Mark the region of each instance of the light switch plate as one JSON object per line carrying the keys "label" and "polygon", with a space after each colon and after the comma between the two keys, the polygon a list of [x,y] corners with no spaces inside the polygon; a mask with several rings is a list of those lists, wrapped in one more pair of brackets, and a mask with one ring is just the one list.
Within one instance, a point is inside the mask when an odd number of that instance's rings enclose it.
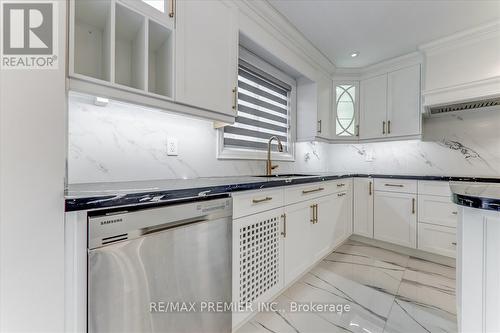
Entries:
{"label": "light switch plate", "polygon": [[167,155],[170,156],[177,156],[178,154],[178,139],[176,138],[167,138]]}

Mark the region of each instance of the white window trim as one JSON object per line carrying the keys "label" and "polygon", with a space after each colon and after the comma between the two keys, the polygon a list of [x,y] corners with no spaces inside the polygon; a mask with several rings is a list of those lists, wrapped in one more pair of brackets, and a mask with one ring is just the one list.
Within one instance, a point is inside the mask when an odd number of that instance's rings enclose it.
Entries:
{"label": "white window trim", "polygon": [[[278,161],[295,161],[296,122],[296,80],[260,58],[246,49],[240,46],[239,49],[239,58],[264,71],[274,77],[290,85],[291,86],[290,99],[290,111],[289,148],[288,152],[282,153],[271,149],[271,159]],[[217,159],[232,159],[255,160],[267,160],[267,151],[262,151],[224,147],[223,136],[223,128],[218,129],[217,140]]]}
{"label": "white window trim", "polygon": [[[360,136],[338,136],[336,130],[337,130],[336,126],[337,118],[337,106],[336,85],[352,85],[355,87],[356,91],[354,110],[355,122],[355,127],[360,125],[360,110],[359,106],[360,94],[360,81],[352,80],[334,80],[332,88],[333,93],[332,104],[333,115],[331,123],[332,123],[333,135],[335,140],[344,141],[349,141],[358,140]],[[360,130],[358,126],[358,131]]]}

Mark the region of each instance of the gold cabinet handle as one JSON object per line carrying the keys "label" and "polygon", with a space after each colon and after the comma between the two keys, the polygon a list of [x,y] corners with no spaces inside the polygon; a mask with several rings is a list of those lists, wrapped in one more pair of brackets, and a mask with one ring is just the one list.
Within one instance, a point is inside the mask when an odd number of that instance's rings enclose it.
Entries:
{"label": "gold cabinet handle", "polygon": [[343,187],[347,184],[344,183],[340,183],[335,186],[339,187]]}
{"label": "gold cabinet handle", "polygon": [[391,122],[390,119],[387,123],[387,131],[389,135],[391,132]]}
{"label": "gold cabinet handle", "polygon": [[318,223],[318,204],[315,204],[315,223]]}
{"label": "gold cabinet handle", "polygon": [[283,219],[283,231],[281,232],[281,236],[282,234],[283,238],[286,238],[286,213],[282,214],[281,216]]}
{"label": "gold cabinet handle", "polygon": [[359,125],[356,125],[355,128],[355,136],[358,137],[359,137]]}
{"label": "gold cabinet handle", "polygon": [[385,185],[384,183],[384,186],[391,187],[404,187],[404,185],[400,184],[390,184],[386,183]]}
{"label": "gold cabinet handle", "polygon": [[457,242],[452,242],[451,244],[455,246],[457,245]]}
{"label": "gold cabinet handle", "polygon": [[346,192],[340,192],[342,193],[338,193],[337,196],[340,197],[347,195],[346,194]]}
{"label": "gold cabinet handle", "polygon": [[255,203],[259,203],[268,201],[272,200],[272,197],[264,197],[266,198],[258,199],[253,199],[252,202]]}
{"label": "gold cabinet handle", "polygon": [[175,0],[169,0],[169,17],[173,18],[175,14]]}
{"label": "gold cabinet handle", "polygon": [[315,213],[315,204],[311,205],[310,207],[312,210],[312,218],[310,220],[311,223],[314,224],[315,224],[316,220]]}
{"label": "gold cabinet handle", "polygon": [[383,128],[382,133],[383,134],[385,135],[385,129],[386,123],[384,120],[383,123],[382,130]]}
{"label": "gold cabinet handle", "polygon": [[320,120],[319,119],[318,124],[317,132],[320,133],[322,132],[322,121]]}
{"label": "gold cabinet handle", "polygon": [[457,215],[459,213],[457,211],[453,211],[452,213],[453,215]]}
{"label": "gold cabinet handle", "polygon": [[237,91],[237,87],[234,87],[232,91],[233,93],[233,102],[232,109],[236,111],[237,110],[238,96]]}
{"label": "gold cabinet handle", "polygon": [[370,180],[369,185],[369,194],[371,197],[372,193],[372,183]]}
{"label": "gold cabinet handle", "polygon": [[322,191],[325,189],[321,187],[318,188],[310,190],[303,190],[302,192],[303,194],[307,194],[317,192]]}
{"label": "gold cabinet handle", "polygon": [[415,214],[415,198],[412,198],[412,214]]}

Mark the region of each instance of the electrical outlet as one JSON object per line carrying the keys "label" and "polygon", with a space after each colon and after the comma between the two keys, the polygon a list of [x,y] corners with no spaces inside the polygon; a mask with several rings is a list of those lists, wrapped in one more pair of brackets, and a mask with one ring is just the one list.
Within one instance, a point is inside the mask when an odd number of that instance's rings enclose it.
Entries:
{"label": "electrical outlet", "polygon": [[176,138],[167,138],[167,155],[170,156],[177,156],[178,154],[178,139]]}

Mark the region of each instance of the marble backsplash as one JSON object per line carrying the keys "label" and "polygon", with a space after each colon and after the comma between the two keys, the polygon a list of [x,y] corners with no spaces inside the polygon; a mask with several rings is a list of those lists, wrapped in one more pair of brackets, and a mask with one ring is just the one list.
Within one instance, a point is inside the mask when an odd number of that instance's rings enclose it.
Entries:
{"label": "marble backsplash", "polygon": [[328,170],[334,172],[342,172],[347,170],[358,173],[436,175],[461,176],[483,176],[500,177],[500,110],[494,111],[471,111],[455,115],[449,115],[438,118],[424,119],[422,140],[384,142],[361,144],[336,144],[330,145],[328,150],[329,166]]}
{"label": "marble backsplash", "polygon": [[[68,183],[80,183],[137,180],[168,179],[222,176],[255,175],[265,173],[265,161],[231,160],[217,160],[216,155],[217,132],[210,121],[178,115],[113,101],[104,107],[94,105],[93,97],[71,93],[69,99]],[[296,143],[295,162],[279,162],[279,173],[302,172],[348,172],[435,175],[500,176],[500,111],[486,112],[473,112],[459,116],[450,116],[428,120],[424,124],[424,140],[388,142],[361,144],[330,144],[311,142]],[[179,156],[166,156],[166,137],[176,137],[179,142]]]}
{"label": "marble backsplash", "polygon": [[[71,93],[68,103],[69,110],[68,182],[72,184],[79,183],[137,180],[190,178],[200,177],[252,175],[265,174],[265,161],[233,160],[220,160],[216,159],[217,141],[217,132],[210,121],[144,108],[138,106],[112,101],[105,107],[94,105],[93,97]],[[295,148],[296,162],[279,162],[278,173],[302,172],[325,172],[327,168],[327,144],[306,142],[297,144]],[[174,137],[178,139],[179,147],[178,156],[166,156],[167,137]]]}

